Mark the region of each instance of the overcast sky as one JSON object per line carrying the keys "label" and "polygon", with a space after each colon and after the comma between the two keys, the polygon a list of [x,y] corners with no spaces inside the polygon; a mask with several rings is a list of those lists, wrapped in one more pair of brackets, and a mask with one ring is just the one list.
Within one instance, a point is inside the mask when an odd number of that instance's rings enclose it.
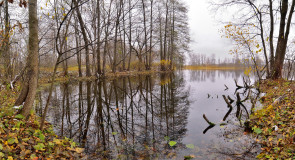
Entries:
{"label": "overcast sky", "polygon": [[222,29],[223,25],[219,23],[218,22],[214,17],[214,14],[210,11],[209,6],[208,0],[184,0],[189,8],[189,12],[188,14],[189,18],[189,22],[191,33],[191,38],[193,41],[191,45],[191,49],[194,53],[211,54],[215,54],[217,58],[218,57],[231,57],[228,53],[231,48],[231,44],[230,41],[224,38],[221,38],[221,34],[219,32],[220,29]]}

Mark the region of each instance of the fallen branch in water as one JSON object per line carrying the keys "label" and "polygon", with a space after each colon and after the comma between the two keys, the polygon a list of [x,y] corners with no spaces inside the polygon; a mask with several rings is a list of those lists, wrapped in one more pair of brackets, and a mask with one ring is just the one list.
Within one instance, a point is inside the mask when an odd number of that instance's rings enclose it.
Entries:
{"label": "fallen branch in water", "polygon": [[215,126],[215,124],[209,121],[206,116],[207,115],[203,114],[203,117],[207,123],[211,126]]}
{"label": "fallen branch in water", "polygon": [[[231,104],[235,101],[230,98],[228,99],[231,101],[230,103],[224,94],[223,97],[228,106],[228,107],[232,109],[233,107]],[[229,97],[229,96],[228,95],[228,97]]]}
{"label": "fallen branch in water", "polygon": [[207,134],[205,133],[210,129],[214,127],[214,125],[211,125],[207,127],[203,132],[203,134]]}
{"label": "fallen branch in water", "polygon": [[248,89],[254,88],[254,86],[252,85],[250,85],[251,82],[249,82],[249,85],[246,81],[244,77],[243,78],[243,85],[245,86],[242,86],[238,85],[236,78],[235,81],[234,79],[237,89],[236,87],[236,91],[243,88]]}
{"label": "fallen branch in water", "polygon": [[230,100],[230,104],[232,104],[234,101],[229,95],[228,98]]}
{"label": "fallen branch in water", "polygon": [[[233,109],[233,108],[231,104],[235,101],[228,96],[228,100],[225,95],[223,95],[223,97],[225,101],[228,105],[228,108],[230,108],[228,112],[226,114],[223,119],[224,122],[232,111]],[[230,102],[228,101],[229,98]]]}
{"label": "fallen branch in water", "polygon": [[227,87],[224,83],[225,88],[226,87],[224,91],[227,91],[229,89],[228,86]]}

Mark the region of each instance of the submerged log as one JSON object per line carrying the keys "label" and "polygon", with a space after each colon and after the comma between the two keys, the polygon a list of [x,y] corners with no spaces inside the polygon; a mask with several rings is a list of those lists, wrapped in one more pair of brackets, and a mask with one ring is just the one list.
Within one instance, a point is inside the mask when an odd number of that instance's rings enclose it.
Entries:
{"label": "submerged log", "polygon": [[215,126],[215,124],[209,121],[206,116],[207,115],[203,114],[203,117],[207,123],[211,126]]}
{"label": "submerged log", "polygon": [[232,99],[228,96],[230,101],[230,103],[224,94],[223,97],[228,106],[228,107],[232,109],[233,107],[231,104],[235,101]]}

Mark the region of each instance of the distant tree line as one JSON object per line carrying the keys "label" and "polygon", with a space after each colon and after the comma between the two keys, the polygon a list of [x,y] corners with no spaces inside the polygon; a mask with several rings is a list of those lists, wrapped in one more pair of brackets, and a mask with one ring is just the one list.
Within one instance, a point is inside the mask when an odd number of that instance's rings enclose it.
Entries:
{"label": "distant tree line", "polygon": [[[189,56],[189,61],[188,65],[196,66],[209,65],[216,65],[223,66],[227,65],[236,66],[250,67],[255,64],[251,61],[251,57],[250,57],[246,55],[242,55],[240,58],[237,54],[231,57],[216,58],[215,54],[206,55],[208,54],[196,54],[190,53]],[[262,59],[260,57],[256,56],[255,58],[258,66],[263,67],[264,63]]]}

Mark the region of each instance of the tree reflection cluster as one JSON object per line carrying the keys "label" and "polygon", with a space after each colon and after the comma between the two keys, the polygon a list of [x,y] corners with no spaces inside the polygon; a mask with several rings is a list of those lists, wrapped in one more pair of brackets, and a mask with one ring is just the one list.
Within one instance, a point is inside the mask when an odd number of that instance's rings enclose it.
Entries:
{"label": "tree reflection cluster", "polygon": [[[163,138],[166,136],[173,140],[180,142],[186,133],[187,119],[189,111],[189,102],[188,100],[189,92],[185,87],[185,82],[181,71],[173,74],[149,75],[144,76],[142,75],[132,77],[128,76],[113,80],[103,79],[96,81],[78,82],[75,84],[66,83],[55,86],[46,119],[53,124],[56,132],[60,136],[65,136],[73,139],[81,144],[86,150],[92,158],[97,158],[102,155],[106,158],[118,157],[130,159],[137,157],[155,158],[159,155],[168,154],[169,146]],[[45,90],[39,93],[36,111],[42,117],[42,107],[49,91]]]}
{"label": "tree reflection cluster", "polygon": [[[60,136],[65,136],[73,139],[81,145],[85,149],[91,159],[98,159],[102,158],[111,159],[161,159],[182,158],[188,155],[193,155],[198,159],[214,159],[218,158],[247,159],[255,158],[258,146],[255,142],[255,138],[250,135],[244,135],[245,122],[246,122],[260,94],[255,88],[252,88],[249,80],[244,79],[244,85],[240,86],[236,84],[237,89],[235,92],[231,89],[235,86],[233,79],[242,79],[242,71],[196,71],[188,72],[178,71],[172,74],[163,74],[132,76],[121,77],[118,79],[102,79],[98,81],[93,81],[77,82],[72,84],[68,83],[59,84],[54,87],[49,109],[46,116],[48,121],[54,125],[55,132]],[[207,113],[217,113],[215,117],[209,116],[208,122],[210,122],[210,118],[215,118],[215,122],[207,128],[200,128],[201,122],[191,121],[192,116],[193,117],[202,121],[198,116],[202,114],[198,105],[201,102],[219,102],[211,104],[223,104],[225,108],[217,111],[210,103],[206,108]],[[204,80],[207,86],[216,83],[222,86],[220,93],[216,88],[217,98],[213,98],[213,96],[195,101],[194,100],[208,94],[206,91],[198,97],[199,93],[195,94],[203,83],[190,83],[193,81],[202,82]],[[46,99],[48,95],[48,88],[39,93],[36,111],[42,117]],[[232,84],[227,84],[225,91],[219,79],[228,79],[232,80]],[[168,143],[172,141],[178,142],[176,146],[171,147]],[[216,117],[221,117],[221,123],[218,123]],[[224,97],[227,102],[218,97]],[[193,149],[187,147],[190,143]],[[187,78],[186,72],[190,74]],[[186,78],[192,80],[188,82]],[[231,95],[227,95],[230,91]]]}

